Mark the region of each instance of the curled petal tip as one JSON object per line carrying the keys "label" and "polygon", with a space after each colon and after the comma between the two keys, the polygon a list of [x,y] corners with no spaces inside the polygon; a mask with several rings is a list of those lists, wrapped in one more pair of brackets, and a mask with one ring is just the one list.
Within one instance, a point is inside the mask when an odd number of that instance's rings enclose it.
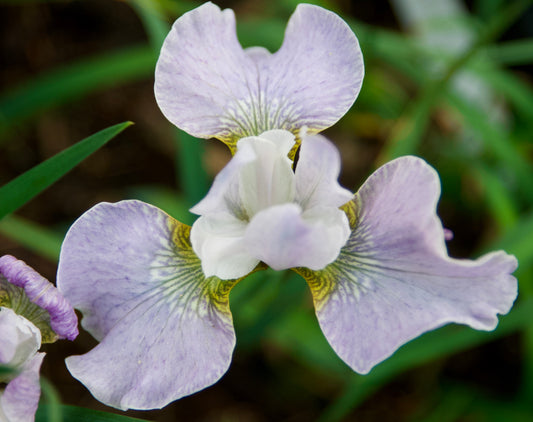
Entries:
{"label": "curled petal tip", "polygon": [[50,316],[50,325],[52,329],[59,337],[73,340],[78,336],[77,317],[73,308],[55,286],[24,262],[10,255],[5,255],[0,258],[0,274],[11,284],[24,289],[25,294],[32,303],[47,311]]}

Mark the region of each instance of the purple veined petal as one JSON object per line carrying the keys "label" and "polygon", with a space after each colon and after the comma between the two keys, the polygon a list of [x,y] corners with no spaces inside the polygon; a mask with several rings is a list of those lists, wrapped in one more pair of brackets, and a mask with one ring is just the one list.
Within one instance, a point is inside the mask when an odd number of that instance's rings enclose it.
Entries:
{"label": "purple veined petal", "polygon": [[214,277],[206,279],[203,275],[200,261],[191,248],[189,237],[190,228],[173,219],[159,209],[139,201],[123,201],[116,204],[102,203],[89,210],[74,223],[67,234],[61,250],[58,274],[58,288],[83,314],[82,326],[102,342],[85,355],[67,357],[67,366],[72,375],[82,382],[97,399],[108,405],[122,409],[149,409],[160,408],[175,400],[200,390],[216,382],[228,369],[235,342],[235,337],[228,299],[229,292],[237,280],[223,282]]}
{"label": "purple veined petal", "polygon": [[318,132],[336,123],[352,106],[360,91],[364,74],[364,66],[362,54],[357,38],[346,22],[334,13],[320,7],[308,4],[299,4],[288,23],[283,44],[279,51],[273,54],[267,68],[260,70],[260,89],[265,91],[266,102],[271,108],[279,110],[279,121],[283,122],[281,128],[296,132],[304,126],[311,132]]}
{"label": "purple veined petal", "polygon": [[5,420],[11,422],[34,422],[35,414],[37,410],[40,394],[39,372],[45,353],[36,353],[24,366],[19,374],[12,380],[7,385],[3,393],[0,394],[0,420]]}
{"label": "purple veined petal", "polygon": [[339,153],[335,145],[321,135],[315,135],[313,136],[303,136],[298,160],[295,173],[296,189],[296,201],[305,209],[326,205],[334,207],[339,207],[349,202],[352,198],[352,193],[339,185],[338,180],[341,162]]}
{"label": "purple veined petal", "polygon": [[281,49],[271,56],[266,50],[251,49],[243,50],[236,37],[234,12],[228,9],[222,11],[212,3],[207,3],[181,16],[174,24],[162,47],[155,74],[155,95],[162,112],[172,123],[194,136],[202,138],[216,137],[224,141],[233,150],[238,139],[258,134],[271,129],[285,129],[296,134],[302,126],[308,126],[311,131],[316,132],[332,125],[351,107],[359,92],[364,72],[362,54],[356,37],[346,23],[334,13],[313,5],[299,5],[289,21]]}
{"label": "purple veined petal", "polygon": [[172,123],[194,136],[202,138],[219,137],[225,140],[230,140],[233,133],[242,132],[240,125],[246,125],[246,119],[241,122],[231,115],[240,112],[239,108],[246,107],[243,100],[249,97],[257,74],[256,66],[253,60],[246,55],[237,38],[234,12],[229,9],[221,11],[219,7],[209,2],[180,17],[174,24],[162,47],[155,74],[155,93],[156,99],[163,113]]}
{"label": "purple veined petal", "polygon": [[315,209],[308,213],[303,213],[301,208],[296,204],[291,203],[270,207],[256,214],[250,222],[245,233],[245,241],[248,252],[276,270],[281,270],[301,266],[317,270],[323,268],[336,259],[342,247],[345,243],[350,233],[349,225],[345,213],[335,208]]}
{"label": "purple veined petal", "polygon": [[449,323],[465,324],[480,330],[493,330],[497,324],[497,314],[504,314],[509,311],[517,295],[517,281],[511,274],[517,267],[516,258],[501,251],[489,253],[476,260],[451,259],[447,254],[442,225],[436,213],[436,207],[440,193],[440,185],[437,173],[422,160],[414,157],[404,157],[395,160],[378,169],[359,190],[352,203],[355,227],[346,245],[335,262],[322,271],[314,272],[303,269],[296,270],[306,278],[312,290],[317,316],[323,332],[334,350],[352,369],[363,374],[395,352],[400,346],[425,332]]}
{"label": "purple veined petal", "polygon": [[78,336],[77,318],[73,308],[55,287],[55,286],[29,266],[24,262],[9,255],[5,255],[0,258],[0,276],[4,278],[9,283],[23,289],[28,299],[33,303],[47,312],[50,318],[50,326],[59,338],[65,338],[73,341]]}

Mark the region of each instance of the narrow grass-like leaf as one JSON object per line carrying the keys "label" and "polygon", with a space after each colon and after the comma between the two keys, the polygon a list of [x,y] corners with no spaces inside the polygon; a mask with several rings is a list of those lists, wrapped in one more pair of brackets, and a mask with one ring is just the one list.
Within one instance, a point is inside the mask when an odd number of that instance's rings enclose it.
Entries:
{"label": "narrow grass-like leaf", "polygon": [[397,121],[390,135],[388,145],[381,154],[381,162],[404,155],[416,154],[418,147],[427,128],[429,123],[432,110],[437,98],[436,92],[431,94],[423,95],[409,107]]}
{"label": "narrow grass-like leaf", "polygon": [[[522,394],[531,404],[533,401],[533,326],[529,325],[523,332],[522,338],[523,344],[523,367],[522,371],[523,381],[521,386]],[[532,292],[527,292],[530,294]]]}
{"label": "narrow grass-like leaf", "polygon": [[152,0],[131,0],[130,3],[141,19],[146,31],[152,47],[155,52],[159,52],[164,40],[168,33],[170,28],[167,22],[165,21],[164,16],[159,3]]}
{"label": "narrow grass-like leaf", "polygon": [[5,135],[11,125],[18,123],[45,109],[63,104],[70,100],[78,99],[84,95],[119,83],[121,84],[150,75],[153,71],[156,59],[156,53],[148,46],[141,46],[106,54],[101,56],[77,62],[38,77],[0,97],[0,142],[5,139]]}
{"label": "narrow grass-like leaf", "polygon": [[46,409],[46,422],[63,422],[63,417],[62,408],[59,395],[54,386],[43,377],[41,377],[40,382],[44,400],[47,404]]}
{"label": "narrow grass-like leaf", "polygon": [[524,0],[513,3],[501,13],[495,16],[491,22],[485,26],[483,31],[469,49],[449,63],[442,77],[432,80],[425,84],[413,105],[406,112],[402,122],[416,121],[412,123],[405,123],[406,126],[394,132],[388,145],[382,154],[385,160],[403,155],[416,153],[417,148],[420,143],[433,106],[447,90],[447,86],[452,77],[475,56],[481,48],[499,35],[520,16],[523,11],[531,4],[531,0]]}
{"label": "narrow grass-like leaf", "polygon": [[501,240],[495,245],[515,255],[520,263],[519,270],[523,270],[533,268],[533,214],[531,214],[524,216],[514,225],[512,229],[508,230]]}
{"label": "narrow grass-like leaf", "polygon": [[312,368],[317,372],[343,379],[352,375],[351,370],[341,360],[330,347],[321,331],[315,318],[313,317],[311,309],[303,310],[293,306],[291,311],[280,317],[278,322],[270,329],[268,334],[270,339],[276,344],[289,351],[298,361]]}
{"label": "narrow grass-like leaf", "polygon": [[447,96],[448,101],[453,105],[463,118],[466,124],[477,133],[484,144],[486,150],[503,163],[513,170],[519,179],[521,189],[532,202],[533,200],[533,186],[530,181],[533,176],[533,168],[516,148],[513,143],[510,134],[505,131],[502,126],[490,121],[482,110],[472,106],[469,102],[453,93],[449,92]]}
{"label": "narrow grass-like leaf", "polygon": [[[479,76],[489,83],[493,89],[501,94],[516,108],[517,112],[529,120],[533,120],[533,91],[530,85],[525,83],[510,72],[502,71],[495,69],[491,69],[483,68],[478,71]],[[533,50],[533,43],[531,47]]]}
{"label": "narrow grass-like leaf", "polygon": [[133,123],[125,122],[105,129],[81,141],[31,169],[0,188],[0,219],[13,212],[30,200],[35,196],[48,187],[66,173]]}
{"label": "narrow grass-like leaf", "polygon": [[9,215],[0,220],[0,233],[5,236],[15,241],[30,250],[54,262],[58,261],[63,235],[30,221],[24,219],[15,215]]}
{"label": "narrow grass-like leaf", "polygon": [[420,422],[453,422],[461,420],[468,408],[472,403],[477,395],[473,390],[469,390],[462,388],[447,388],[443,394],[439,398],[438,403],[432,411],[424,416],[418,415],[410,420]]}
{"label": "narrow grass-like leaf", "polygon": [[481,163],[474,164],[474,174],[481,184],[484,190],[487,203],[490,213],[499,226],[501,231],[504,232],[513,227],[516,223],[518,219],[518,211],[513,200],[509,194],[509,190],[503,185],[502,180]]}
{"label": "narrow grass-like leaf", "polygon": [[13,368],[9,366],[4,365],[0,365],[0,378],[4,377],[4,376],[16,374],[17,371]]}
{"label": "narrow grass-like leaf", "polygon": [[188,12],[204,3],[203,1],[192,1],[182,0],[178,1],[172,0],[157,0],[161,8],[166,14],[170,16],[177,17],[184,13]]}
{"label": "narrow grass-like leaf", "polygon": [[422,82],[419,63],[426,56],[431,52],[426,51],[421,45],[414,40],[394,32],[373,27],[355,20],[348,19],[347,22],[358,38],[365,57],[365,62],[376,58],[390,65],[394,68],[410,78],[413,82],[418,83]]}
{"label": "narrow grass-like leaf", "polygon": [[207,193],[209,186],[207,175],[205,171],[202,158],[204,147],[204,140],[199,140],[180,130],[176,129],[175,139],[177,150],[177,179],[186,197],[188,206],[192,206],[199,202]]}
{"label": "narrow grass-like leaf", "polygon": [[533,63],[533,38],[527,38],[500,43],[489,46],[485,49],[486,52],[491,59],[502,65],[510,66],[525,65]]}
{"label": "narrow grass-like leaf", "polygon": [[297,275],[288,271],[275,271],[268,269],[258,273],[252,281],[253,285],[246,283],[240,283],[244,286],[234,290],[236,294],[232,291],[232,307],[234,311],[237,336],[240,345],[246,347],[255,347],[277,321],[283,321],[283,325],[295,312],[295,305],[301,302],[306,286],[302,279]]}
{"label": "narrow grass-like leaf", "polygon": [[[94,410],[74,406],[62,405],[61,410],[64,422],[146,422],[146,420],[110,413]],[[53,422],[48,419],[48,411],[49,405],[40,405],[37,411],[35,422]]]}

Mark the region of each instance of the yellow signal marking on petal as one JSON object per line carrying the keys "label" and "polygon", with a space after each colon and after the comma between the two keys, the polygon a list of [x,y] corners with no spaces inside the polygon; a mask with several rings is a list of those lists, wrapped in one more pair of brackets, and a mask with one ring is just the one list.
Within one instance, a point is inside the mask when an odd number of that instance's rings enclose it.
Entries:
{"label": "yellow signal marking on petal", "polygon": [[294,145],[293,146],[289,152],[288,154],[289,160],[290,158],[293,162],[294,161],[298,150],[299,149],[301,144],[301,139],[298,137],[300,136],[296,136]]}
{"label": "yellow signal marking on petal", "polygon": [[[316,310],[319,311],[328,299],[337,286],[337,280],[349,278],[353,278],[345,274],[344,268],[351,266],[347,263],[349,254],[343,247],[340,252],[339,257],[332,263],[327,266],[322,270],[314,271],[307,268],[294,268],[293,270],[302,276],[306,281],[310,288]],[[357,195],[353,199],[339,208],[346,213],[352,233],[355,229],[358,219]]]}
{"label": "yellow signal marking on petal", "polygon": [[[223,142],[229,149],[232,155],[234,155],[236,151],[237,147],[237,142],[241,139],[245,137],[254,136],[258,136],[262,133],[268,130],[279,129],[287,130],[295,135],[295,143],[289,152],[288,157],[294,161],[297,152],[301,144],[300,132],[300,128],[284,127],[269,127],[269,128],[262,130],[258,132],[241,132],[237,134],[233,133],[230,135],[216,134],[215,138]],[[307,128],[307,134],[310,135],[316,134],[320,132],[320,129],[312,128]]]}
{"label": "yellow signal marking on petal", "polygon": [[357,201],[358,196],[356,195],[352,200],[340,207],[340,208],[347,216],[350,225],[350,229],[353,231],[355,229],[358,219],[358,209],[356,201]]}
{"label": "yellow signal marking on petal", "polygon": [[[229,294],[234,286],[247,276],[232,280],[222,280],[214,276],[207,278],[205,277],[201,267],[201,262],[199,258],[192,249],[190,238],[191,227],[184,224],[168,216],[168,223],[171,230],[173,243],[176,247],[175,252],[178,263],[187,275],[187,277],[194,279],[195,284],[192,288],[197,287],[201,290],[200,297],[204,298],[207,303],[212,306],[219,312],[227,317],[231,322],[231,314],[229,306]],[[249,274],[266,268],[266,266],[260,264]]]}
{"label": "yellow signal marking on petal", "polygon": [[216,138],[221,141],[228,147],[230,151],[232,156],[235,154],[237,147],[236,147],[238,139],[239,138],[231,137],[227,137],[229,138],[217,136]]}
{"label": "yellow signal marking on petal", "polygon": [[350,297],[357,297],[366,290],[366,287],[360,284],[358,277],[357,270],[359,264],[351,259],[350,254],[341,252],[337,260],[322,270],[315,271],[305,268],[295,268],[294,270],[304,278],[309,286],[311,291],[316,311],[319,312],[334,293],[337,297],[343,297],[348,291]]}
{"label": "yellow signal marking on petal", "polygon": [[319,311],[325,303],[333,290],[335,289],[336,283],[334,275],[331,271],[328,271],[328,267],[319,271],[315,271],[305,268],[293,268],[296,273],[300,274],[306,281],[311,291],[316,312]]}

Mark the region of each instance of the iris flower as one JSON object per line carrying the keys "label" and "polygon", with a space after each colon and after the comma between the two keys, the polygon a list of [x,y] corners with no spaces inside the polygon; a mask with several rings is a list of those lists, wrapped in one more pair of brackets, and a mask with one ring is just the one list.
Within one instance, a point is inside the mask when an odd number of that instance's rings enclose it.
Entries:
{"label": "iris flower", "polygon": [[517,293],[517,281],[511,274],[517,266],[516,259],[502,251],[490,253],[474,261],[452,259],[447,255],[443,227],[435,211],[441,190],[438,175],[428,164],[416,157],[401,157],[376,170],[354,196],[337,183],[341,160],[335,146],[316,132],[334,123],[348,110],[358,94],[363,76],[362,58],[356,37],[340,17],[317,6],[299,5],[289,21],[282,47],[274,55],[259,47],[243,50],[237,42],[233,12],[208,3],[178,18],[164,44],[156,70],[155,95],[164,114],[177,126],[198,137],[216,137],[224,141],[235,155],[216,178],[208,195],[191,210],[201,216],[190,228],[150,205],[136,200],[98,204],[79,218],[68,231],[61,252],[58,274],[58,288],[83,314],[82,324],[100,343],[85,355],[67,357],[67,367],[101,402],[120,409],[156,409],[215,383],[228,369],[236,340],[229,305],[229,291],[245,276],[268,265],[277,270],[291,268],[304,277],[311,290],[319,323],[332,348],[353,370],[364,374],[403,344],[429,330],[453,322],[484,330],[495,329],[498,314],[508,313]]}
{"label": "iris flower", "polygon": [[77,318],[73,309],[56,288],[48,281],[23,262],[9,255],[0,257],[0,363],[12,371],[0,374],[0,382],[6,385],[0,388],[0,421],[11,422],[33,422],[40,395],[39,372],[45,353],[38,352],[42,342],[49,343],[62,338],[73,340],[78,335]]}

